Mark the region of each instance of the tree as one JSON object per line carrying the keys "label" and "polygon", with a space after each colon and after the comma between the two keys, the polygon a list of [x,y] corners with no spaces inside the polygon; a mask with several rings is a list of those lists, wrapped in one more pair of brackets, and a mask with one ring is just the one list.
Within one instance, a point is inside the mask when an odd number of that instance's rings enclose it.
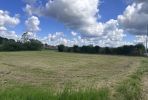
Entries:
{"label": "tree", "polygon": [[143,55],[145,52],[145,46],[142,44],[138,44],[136,45],[135,46],[135,47],[137,51],[137,53],[136,51],[137,55]]}
{"label": "tree", "polygon": [[65,47],[64,45],[60,45],[58,46],[58,50],[61,52],[69,52],[84,53],[88,53],[99,54],[97,53],[102,54],[109,54],[124,55],[135,55],[142,56],[144,54],[145,50],[145,48],[143,44],[139,44],[135,45],[126,45],[119,47],[115,48],[109,47],[103,47],[95,46],[95,47],[92,45],[85,46],[85,45],[81,47],[80,47],[76,45],[75,45],[72,47]]}
{"label": "tree", "polygon": [[79,52],[80,51],[78,45],[74,45],[73,48],[74,53],[75,52]]}
{"label": "tree", "polygon": [[16,51],[20,50],[19,47],[19,46],[15,41],[11,40],[7,41],[5,41],[2,46],[2,50],[7,51]]}
{"label": "tree", "polygon": [[100,47],[99,46],[96,46],[94,47],[95,53],[100,53]]}
{"label": "tree", "polygon": [[60,52],[64,52],[65,47],[62,43],[61,45],[58,45],[58,51]]}
{"label": "tree", "polygon": [[39,41],[38,40],[30,39],[30,41],[24,43],[24,50],[41,50],[43,48],[43,44]]}
{"label": "tree", "polygon": [[23,34],[21,40],[23,43],[30,41],[29,40],[29,35],[28,34],[30,33],[26,32],[24,33]]}
{"label": "tree", "polygon": [[41,50],[43,48],[43,44],[38,40],[31,39],[28,41],[24,43],[25,42],[17,41],[16,43],[16,41],[12,39],[8,39],[0,37],[0,51],[13,51],[28,50]]}

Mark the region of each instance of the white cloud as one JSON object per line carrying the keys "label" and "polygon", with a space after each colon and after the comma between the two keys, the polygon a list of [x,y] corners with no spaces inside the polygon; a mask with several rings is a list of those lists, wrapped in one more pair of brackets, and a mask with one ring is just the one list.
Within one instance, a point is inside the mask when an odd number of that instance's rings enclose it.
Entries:
{"label": "white cloud", "polygon": [[[39,16],[43,16],[55,18],[57,20],[63,23],[64,23],[64,25],[71,29],[78,31],[81,35],[82,38],[95,38],[97,37],[102,40],[103,39],[107,39],[111,41],[121,41],[123,38],[124,37],[123,30],[119,28],[119,25],[117,20],[109,20],[108,22],[104,23],[98,22],[99,17],[100,18],[99,14],[99,10],[98,8],[99,4],[99,0],[54,0],[51,2],[50,0],[45,4],[45,6],[41,5],[43,6],[36,7],[33,5],[26,5],[26,12],[28,12],[31,16],[31,14],[35,14]],[[78,35],[76,34],[78,33],[72,32],[70,33],[74,36]],[[49,36],[53,39],[54,39],[54,36]]]}
{"label": "white cloud", "polygon": [[24,9],[23,9],[28,15],[32,15],[32,8],[28,3]]}
{"label": "white cloud", "polygon": [[123,14],[124,15],[119,15],[118,17],[118,21],[121,26],[127,31],[130,33],[141,35],[145,34],[146,32],[146,26],[148,23],[148,1],[146,0],[134,0],[134,2],[126,8],[126,9]]}
{"label": "white cloud", "polygon": [[19,24],[20,22],[20,21],[17,14],[13,17],[10,16],[8,11],[6,11],[0,10],[0,26],[12,26],[13,27]]}
{"label": "white cloud", "polygon": [[4,30],[0,30],[0,36],[5,38],[17,40],[18,38],[17,33],[16,35],[15,31],[10,31]]}
{"label": "white cloud", "polygon": [[77,36],[75,35],[79,34],[73,31],[71,32],[72,36]]}
{"label": "white cloud", "polygon": [[43,39],[40,40],[44,43],[47,43],[51,45],[57,45],[62,44],[67,45],[68,44],[68,40],[65,36],[63,32],[55,32],[57,33],[49,34],[48,35],[48,36],[43,38]]}
{"label": "white cloud", "polygon": [[11,31],[10,32],[9,27],[14,27],[20,23],[20,21],[18,17],[18,14],[17,14],[14,16],[13,17],[9,15],[9,12],[7,11],[0,10],[0,36],[3,37],[11,39],[13,39],[17,40],[18,36],[16,35],[15,31]]}
{"label": "white cloud", "polygon": [[44,40],[50,41],[51,44],[60,44],[62,40],[66,42],[63,42],[68,45],[78,44],[79,45],[86,45],[90,44],[104,46],[113,46],[111,47],[119,46],[127,44],[134,44],[134,43],[123,41],[126,36],[126,31],[130,33],[137,34],[141,34],[141,35],[145,33],[146,27],[145,27],[148,22],[148,4],[147,0],[128,0],[126,1],[130,1],[130,5],[126,8],[123,14],[118,16],[117,20],[111,19],[108,21],[104,23],[98,21],[100,17],[99,12],[98,5],[99,7],[100,0],[52,0],[48,0],[45,5],[38,5],[40,6],[29,4],[31,5],[26,5],[26,7],[25,11],[30,15],[37,14],[35,15],[42,16],[51,17],[63,23],[64,23],[64,25],[73,30],[79,32],[79,34],[72,32],[71,33],[74,37],[71,39],[69,39],[62,35],[63,36],[57,36],[56,33],[51,35],[50,33],[49,36],[44,38]]}
{"label": "white cloud", "polygon": [[71,29],[77,30],[78,31],[87,35],[98,36],[102,34],[102,30],[103,30],[102,24],[97,22],[97,21],[100,16],[98,15],[99,9],[98,10],[99,0],[53,0],[53,2],[52,2],[49,0],[46,4],[46,5],[41,7],[35,8],[31,5],[26,5],[26,11],[30,14],[34,13],[40,16],[45,16],[54,18],[59,21],[63,23],[64,23],[64,25]]}
{"label": "white cloud", "polygon": [[7,31],[7,28],[3,26],[0,26],[0,31]]}
{"label": "white cloud", "polygon": [[146,37],[147,39],[146,35],[137,35],[136,38],[136,40],[134,41],[137,45],[137,43],[142,43],[143,45],[146,41]]}
{"label": "white cloud", "polygon": [[57,32],[53,34],[49,34],[48,37],[49,40],[52,41],[58,40],[60,38],[64,36],[63,32]]}
{"label": "white cloud", "polygon": [[39,17],[33,16],[29,18],[25,21],[26,28],[27,26],[27,31],[30,32],[35,33],[39,31],[40,31],[39,24],[40,26],[40,20],[37,18]]}
{"label": "white cloud", "polygon": [[[51,45],[56,45],[63,44],[67,46],[80,45],[78,46],[87,45],[95,45],[104,46],[104,47],[106,46],[115,47],[127,44],[130,44],[124,41],[123,42],[123,38],[126,36],[123,34],[123,30],[119,29],[120,30],[116,29],[116,25],[114,26],[114,24],[117,24],[116,22],[118,21],[114,20],[109,20],[111,21],[107,22],[108,23],[104,26],[107,33],[108,34],[103,35],[105,36],[97,37],[86,37],[78,35],[75,36],[70,39],[67,37],[66,36],[63,32],[57,32],[53,34],[49,34],[48,37],[43,37],[45,38],[41,40],[45,43],[47,43]],[[110,30],[111,25],[112,27],[113,25],[114,27],[114,29],[111,28]],[[112,31],[113,29],[115,31]]]}
{"label": "white cloud", "polygon": [[28,18],[25,22],[27,34],[27,37],[30,39],[36,39],[37,38],[37,34],[36,34],[39,30],[40,32],[39,24],[40,26],[40,19],[39,21],[38,17],[34,16],[32,16]]}

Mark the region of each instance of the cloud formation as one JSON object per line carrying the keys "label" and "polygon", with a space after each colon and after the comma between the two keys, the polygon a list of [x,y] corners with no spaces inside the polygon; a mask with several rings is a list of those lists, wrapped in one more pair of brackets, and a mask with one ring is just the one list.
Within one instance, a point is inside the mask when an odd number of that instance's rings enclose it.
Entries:
{"label": "cloud formation", "polygon": [[[46,3],[41,5],[37,6],[38,4],[37,3],[33,4],[27,4],[25,10],[29,15],[33,15],[50,17],[55,19],[62,23],[69,28],[80,33],[80,37],[77,33],[73,32],[70,33],[73,37],[73,39],[68,39],[64,37],[58,37],[58,39],[55,32],[55,35],[49,35],[48,38],[49,41],[59,41],[55,43],[55,44],[61,41],[66,41],[63,43],[67,43],[69,45],[74,44],[85,45],[90,44],[106,46],[118,46],[126,44],[134,44],[129,42],[124,41],[127,32],[136,35],[142,35],[146,33],[146,26],[148,23],[148,1],[146,0],[127,0],[125,1],[129,4],[125,10],[122,15],[117,16],[117,19],[111,19],[104,23],[98,21],[101,17],[99,14],[99,6],[100,0],[49,0]],[[138,41],[138,38],[137,40],[134,41]]]}
{"label": "cloud formation", "polygon": [[146,34],[146,25],[148,25],[148,1],[146,0],[133,0],[133,3],[126,8],[123,14],[124,15],[120,15],[118,16],[118,20],[119,24],[123,27],[123,29],[130,33],[135,34],[141,35]]}
{"label": "cloud formation", "polygon": [[8,11],[6,11],[0,10],[0,26],[7,26],[11,27],[15,26],[20,23],[20,21],[17,14],[13,17],[10,16]]}
{"label": "cloud formation", "polygon": [[40,19],[39,21],[38,17],[34,16],[32,16],[28,18],[25,22],[26,27],[27,35],[30,39],[36,39],[37,38],[37,34],[36,33],[41,30],[39,26],[40,24]]}
{"label": "cloud formation", "polygon": [[80,32],[83,37],[100,37],[110,33],[107,32],[114,32],[121,33],[121,29],[118,28],[118,22],[116,21],[115,25],[106,26],[110,23],[104,23],[98,22],[99,17],[100,18],[98,6],[99,6],[99,0],[62,0],[49,0],[43,7],[43,5],[37,8],[32,5],[28,5],[27,3],[25,11],[29,13],[27,14],[36,14],[40,16],[52,17],[61,22],[65,24],[64,25],[71,29],[75,30]]}
{"label": "cloud formation", "polygon": [[20,21],[18,17],[20,15],[16,14],[16,15],[12,17],[10,16],[8,11],[6,11],[0,10],[0,36],[11,39],[15,39],[16,40],[17,39],[17,35],[16,35],[15,31],[11,31],[7,30],[10,28],[8,27],[14,27],[20,23]]}
{"label": "cloud formation", "polygon": [[72,36],[77,36],[75,35],[79,34],[73,31],[71,33]]}
{"label": "cloud formation", "polygon": [[39,21],[38,17],[34,16],[32,16],[26,20],[25,23],[26,27],[28,32],[34,32],[32,33],[40,31],[39,24],[40,26],[40,19]]}
{"label": "cloud formation", "polygon": [[51,33],[47,35],[49,36],[45,37],[42,39],[40,40],[44,43],[47,43],[51,45],[57,45],[62,44],[67,45],[68,41],[68,40],[65,36],[63,32],[58,32],[51,34]]}
{"label": "cloud formation", "polygon": [[97,22],[98,18],[100,17],[98,13],[99,11],[98,7],[99,3],[99,0],[54,0],[50,0],[45,4],[46,5],[41,7],[35,8],[34,7],[30,5],[26,5],[26,7],[25,11],[29,13],[30,14],[34,13],[40,16],[52,17],[61,22],[65,24],[64,25],[71,29],[73,29],[85,34],[85,35],[98,36],[102,34],[103,27],[102,24]]}

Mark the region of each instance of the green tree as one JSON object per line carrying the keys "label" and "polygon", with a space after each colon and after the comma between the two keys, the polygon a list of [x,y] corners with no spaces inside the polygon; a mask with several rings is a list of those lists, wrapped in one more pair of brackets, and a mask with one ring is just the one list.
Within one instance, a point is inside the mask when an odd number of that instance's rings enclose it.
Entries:
{"label": "green tree", "polygon": [[62,43],[61,45],[58,45],[58,51],[60,52],[64,52],[65,47]]}

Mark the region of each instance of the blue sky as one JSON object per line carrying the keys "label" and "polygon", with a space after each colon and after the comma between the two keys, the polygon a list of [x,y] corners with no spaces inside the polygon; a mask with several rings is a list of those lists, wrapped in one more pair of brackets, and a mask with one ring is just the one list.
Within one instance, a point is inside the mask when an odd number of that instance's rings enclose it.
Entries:
{"label": "blue sky", "polygon": [[[37,36],[41,38],[46,37],[50,34],[53,34],[57,32],[62,32],[64,33],[64,37],[69,38],[67,39],[72,39],[73,37],[74,36],[70,33],[73,31],[77,33],[78,33],[79,37],[80,35],[82,39],[84,35],[83,34],[84,31],[78,31],[81,29],[76,29],[72,27],[66,26],[64,21],[63,20],[63,19],[58,20],[53,16],[57,16],[57,14],[46,16],[39,16],[36,14],[28,15],[24,10],[27,4],[32,6],[35,7],[32,4],[24,2],[24,0],[0,0],[0,10],[4,11],[8,11],[9,12],[9,16],[15,16],[15,14],[19,14],[19,17],[20,23],[14,27],[10,27],[7,29],[15,31],[18,36],[20,36],[23,32],[27,31],[26,28],[25,22],[28,18],[32,16],[36,16],[39,19],[40,23],[38,26],[40,29],[41,30],[36,32]],[[110,20],[112,19],[117,20],[118,16],[123,14],[123,13],[127,7],[128,6],[130,6],[124,2],[124,0],[103,0],[99,1],[99,5],[98,7],[99,13],[98,11],[99,16],[102,16],[98,19],[98,23],[106,23]],[[126,37],[123,37],[123,41],[131,42],[135,39],[134,36],[135,35],[129,34],[132,32],[129,32],[125,31]],[[47,0],[45,0],[41,2],[44,2],[43,5],[49,1]],[[86,0],[82,0],[84,1]],[[68,18],[67,16],[66,18]],[[68,23],[69,25],[69,22]],[[71,26],[71,23],[70,24]]]}

